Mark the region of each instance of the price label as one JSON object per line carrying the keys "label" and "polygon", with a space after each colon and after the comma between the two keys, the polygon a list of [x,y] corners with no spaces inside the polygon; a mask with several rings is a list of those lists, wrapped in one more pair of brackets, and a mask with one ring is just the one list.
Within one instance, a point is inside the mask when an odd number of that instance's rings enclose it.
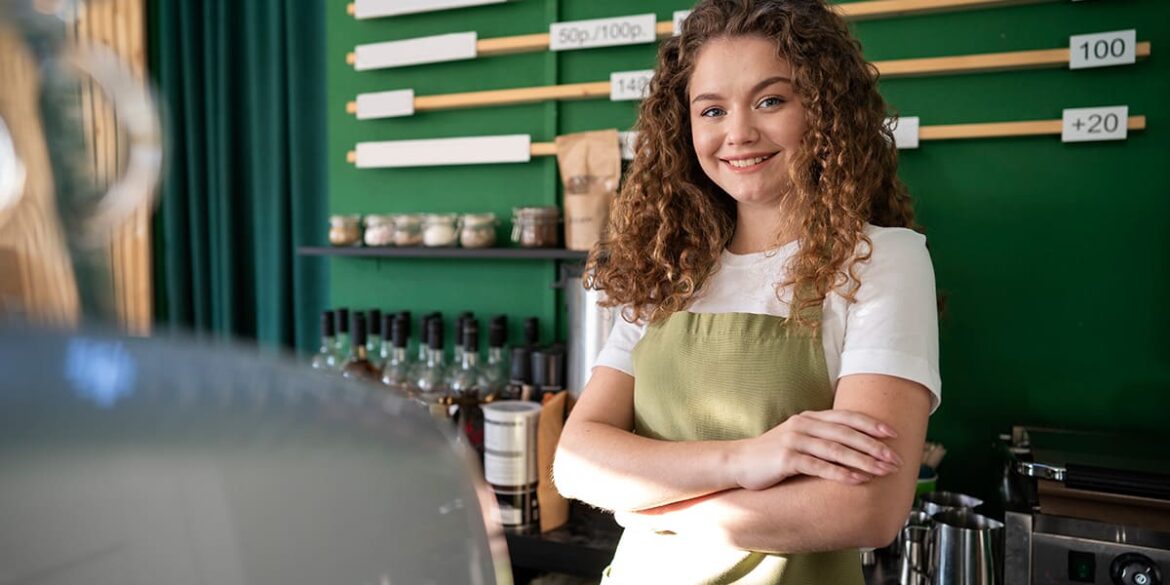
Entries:
{"label": "price label", "polygon": [[1117,106],[1115,107],[1081,108],[1070,108],[1063,110],[1062,142],[1076,142],[1122,140],[1127,139],[1128,106]]}
{"label": "price label", "polygon": [[653,13],[632,16],[557,23],[550,25],[550,50],[557,51],[612,46],[652,43],[656,41],[656,21]]}
{"label": "price label", "polygon": [[673,12],[673,36],[679,36],[682,31],[683,22],[689,15],[691,11],[687,10]]}
{"label": "price label", "polygon": [[617,72],[611,73],[611,101],[628,101],[644,99],[648,94],[650,82],[654,74],[654,70],[641,70],[637,71]]}
{"label": "price label", "polygon": [[915,149],[919,148],[920,133],[920,117],[900,117],[888,119],[886,124],[892,128],[896,148],[901,149]]}
{"label": "price label", "polygon": [[1136,29],[1126,30],[1084,35],[1075,35],[1070,37],[1070,69],[1079,69],[1134,64],[1136,60]]}

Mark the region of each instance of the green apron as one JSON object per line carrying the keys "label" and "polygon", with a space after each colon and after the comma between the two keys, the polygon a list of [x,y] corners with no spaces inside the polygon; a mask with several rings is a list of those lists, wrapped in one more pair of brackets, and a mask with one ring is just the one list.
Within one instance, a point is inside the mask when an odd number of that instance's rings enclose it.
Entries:
{"label": "green apron", "polygon": [[[800,411],[832,409],[833,392],[827,371],[819,327],[801,329],[782,317],[743,313],[705,314],[679,312],[656,324],[651,324],[633,351],[635,432],[642,436],[669,441],[734,440],[758,436]],[[859,552],[855,549],[821,553],[776,555],[718,547],[677,536],[646,531],[625,530],[604,581],[605,585],[749,585],[861,585],[863,581]],[[820,322],[819,307],[808,314]]]}

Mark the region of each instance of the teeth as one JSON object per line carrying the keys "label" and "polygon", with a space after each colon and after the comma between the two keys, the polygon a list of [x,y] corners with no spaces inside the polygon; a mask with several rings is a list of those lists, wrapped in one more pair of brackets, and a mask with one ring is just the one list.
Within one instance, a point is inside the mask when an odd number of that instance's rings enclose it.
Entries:
{"label": "teeth", "polygon": [[770,154],[769,156],[757,157],[752,159],[734,160],[728,161],[731,166],[739,168],[744,168],[756,165],[770,158]]}

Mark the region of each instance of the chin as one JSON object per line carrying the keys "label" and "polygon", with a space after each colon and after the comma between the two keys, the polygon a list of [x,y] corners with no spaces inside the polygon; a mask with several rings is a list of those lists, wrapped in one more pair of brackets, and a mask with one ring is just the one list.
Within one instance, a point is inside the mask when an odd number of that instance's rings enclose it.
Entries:
{"label": "chin", "polygon": [[779,204],[781,199],[777,194],[780,190],[750,190],[730,191],[725,189],[729,196],[738,203],[751,204]]}

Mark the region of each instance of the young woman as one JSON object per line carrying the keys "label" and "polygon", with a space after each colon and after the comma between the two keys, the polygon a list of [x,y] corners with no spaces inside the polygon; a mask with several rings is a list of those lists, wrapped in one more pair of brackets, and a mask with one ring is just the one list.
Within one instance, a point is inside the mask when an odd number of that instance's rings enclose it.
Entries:
{"label": "young woman", "polygon": [[929,414],[939,403],[936,301],[932,266],[923,236],[915,231],[911,201],[896,176],[897,158],[874,68],[866,62],[842,19],[819,0],[702,0],[684,23],[682,35],[663,41],[649,97],[641,105],[635,160],[610,221],[608,235],[590,257],[591,282],[624,312],[563,432],[554,467],[555,482],[564,495],[612,511],[626,528],[605,580],[613,584],[768,583],[861,584],[860,547],[883,547],[896,536],[911,505]]}

